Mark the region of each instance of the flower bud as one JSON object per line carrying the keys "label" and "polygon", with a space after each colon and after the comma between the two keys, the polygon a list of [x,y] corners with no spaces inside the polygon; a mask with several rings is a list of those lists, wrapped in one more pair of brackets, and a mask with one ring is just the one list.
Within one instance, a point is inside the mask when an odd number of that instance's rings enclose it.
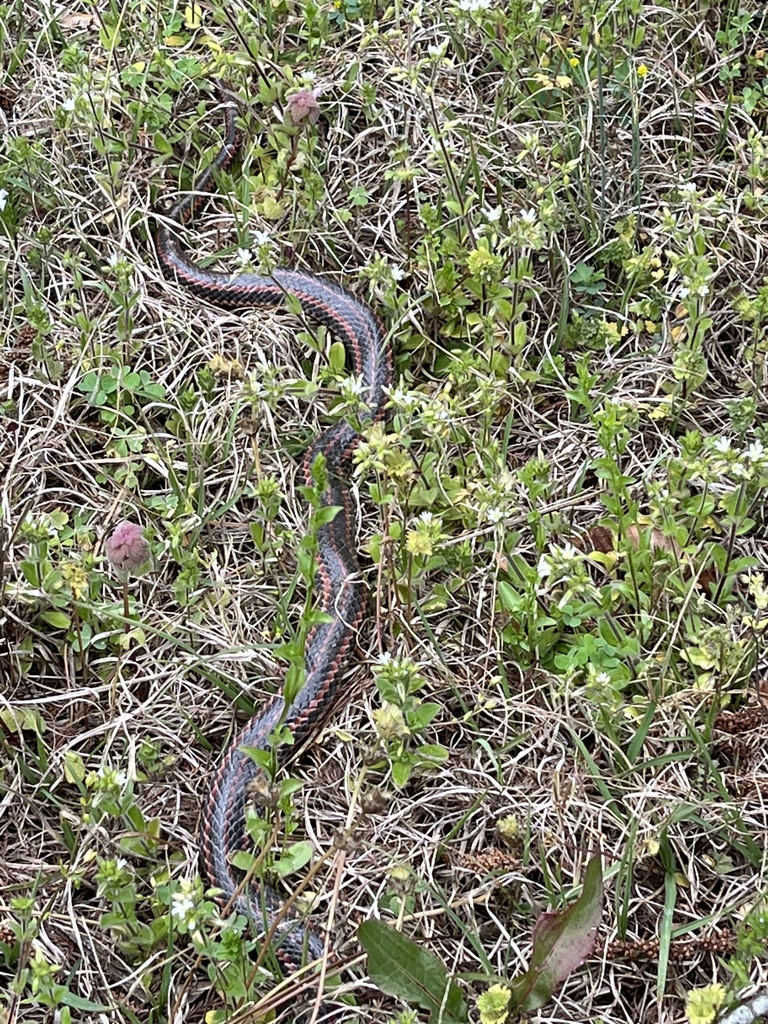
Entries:
{"label": "flower bud", "polygon": [[296,125],[306,122],[313,125],[319,120],[321,109],[316,96],[312,90],[304,89],[287,97],[286,102],[286,117],[291,124]]}
{"label": "flower bud", "polygon": [[150,546],[143,534],[142,528],[138,525],[124,520],[118,525],[107,539],[105,545],[105,551],[108,559],[112,566],[120,572],[129,573],[135,573],[145,567],[150,560],[151,554]]}

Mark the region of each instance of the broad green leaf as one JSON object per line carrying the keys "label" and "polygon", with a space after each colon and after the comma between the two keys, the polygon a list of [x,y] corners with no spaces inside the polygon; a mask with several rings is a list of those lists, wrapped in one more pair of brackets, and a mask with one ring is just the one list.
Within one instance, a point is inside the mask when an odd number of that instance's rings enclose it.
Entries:
{"label": "broad green leaf", "polygon": [[253,867],[255,859],[251,853],[241,850],[231,855],[230,860],[233,866],[244,873],[248,873]]}
{"label": "broad green leaf", "polygon": [[598,853],[588,862],[581,897],[563,912],[548,912],[541,915],[534,926],[533,937],[533,952],[529,970],[511,983],[513,1003],[519,1011],[532,1011],[544,1005],[564,981],[592,953],[603,910],[603,890],[601,858]]}
{"label": "broad green leaf", "polygon": [[335,621],[334,616],[319,609],[312,609],[304,615],[303,620],[305,626],[309,627],[324,624]]}
{"label": "broad green leaf", "polygon": [[409,780],[413,767],[413,761],[409,758],[401,760],[395,760],[392,765],[392,779],[395,786],[399,789],[404,787]]}
{"label": "broad green leaf", "polygon": [[421,760],[428,759],[437,763],[443,763],[449,756],[449,751],[443,746],[435,744],[424,744],[416,749],[413,753],[418,755]]}
{"label": "broad green leaf", "polygon": [[168,155],[173,153],[173,147],[164,135],[159,131],[154,134],[154,144],[156,149],[162,154]]}
{"label": "broad green leaf", "polygon": [[138,833],[144,833],[146,826],[145,820],[140,808],[135,804],[134,804],[125,809],[125,815],[134,830]]}
{"label": "broad green leaf", "polygon": [[73,751],[66,751],[64,758],[64,773],[66,781],[71,784],[84,782],[87,773],[83,759],[80,755]]}
{"label": "broad green leaf", "polygon": [[284,209],[283,205],[274,198],[270,196],[266,196],[261,203],[261,211],[264,217],[268,220],[277,220],[283,215]]}
{"label": "broad green leaf", "polygon": [[432,702],[427,702],[415,708],[409,712],[408,717],[409,726],[413,732],[418,732],[427,727],[432,720],[442,709],[442,705]]}
{"label": "broad green leaf", "polygon": [[40,736],[45,730],[45,722],[37,710],[29,707],[22,707],[6,706],[0,710],[0,722],[10,732],[21,730],[33,732]]}
{"label": "broad green leaf", "polygon": [[346,361],[346,352],[341,342],[334,342],[331,347],[329,354],[329,362],[333,371],[338,374],[344,372]]}
{"label": "broad green leaf", "polygon": [[433,954],[380,921],[366,921],[358,928],[358,937],[367,954],[369,975],[383,993],[402,999],[429,1012],[431,1024],[462,1024],[467,1021],[467,1009],[461,990],[451,978],[444,964]]}
{"label": "broad green leaf", "polygon": [[68,629],[72,623],[71,617],[63,611],[52,610],[41,613],[40,618],[49,625],[57,629]]}
{"label": "broad green leaf", "polygon": [[290,845],[273,864],[273,870],[281,877],[285,877],[301,869],[311,860],[313,852],[313,844],[307,840]]}
{"label": "broad green leaf", "polygon": [[37,563],[32,561],[22,560],[20,566],[22,573],[29,584],[34,587],[38,587],[40,584],[40,576]]}
{"label": "broad green leaf", "polygon": [[243,745],[239,749],[244,754],[265,770],[271,767],[273,753],[269,750],[251,746]]}
{"label": "broad green leaf", "polygon": [[279,799],[283,799],[291,797],[294,793],[298,792],[303,787],[303,783],[300,779],[289,778],[281,781],[280,786]]}
{"label": "broad green leaf", "polygon": [[515,613],[524,608],[526,601],[525,595],[517,591],[508,583],[504,581],[499,581],[497,593],[503,609],[510,612]]}
{"label": "broad green leaf", "polygon": [[316,562],[314,553],[303,550],[300,548],[297,553],[297,562],[300,573],[305,577],[313,577],[315,572]]}
{"label": "broad green leaf", "polygon": [[333,521],[341,510],[343,506],[326,506],[326,507],[319,509],[315,512],[314,521],[316,526],[321,526],[329,523]]}
{"label": "broad green leaf", "polygon": [[107,1005],[93,1002],[70,991],[66,990],[62,996],[61,1001],[66,1005],[75,1009],[91,1013],[106,1013],[111,1011],[113,1008]]}
{"label": "broad green leaf", "polygon": [[521,321],[515,324],[513,331],[513,336],[514,346],[517,351],[521,349],[525,346],[527,332],[526,323]]}

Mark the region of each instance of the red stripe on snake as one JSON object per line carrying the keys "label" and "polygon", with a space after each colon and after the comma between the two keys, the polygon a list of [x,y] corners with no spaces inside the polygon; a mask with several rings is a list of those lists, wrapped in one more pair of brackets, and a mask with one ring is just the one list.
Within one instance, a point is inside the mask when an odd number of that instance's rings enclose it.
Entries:
{"label": "red stripe on snake", "polygon": [[[245,817],[249,786],[262,772],[242,747],[270,749],[270,738],[279,725],[289,728],[297,744],[310,734],[333,700],[367,608],[354,544],[349,484],[351,456],[359,438],[354,426],[340,421],[318,435],[303,455],[302,478],[311,485],[313,462],[320,453],[327,459],[328,485],[322,496],[322,505],[341,507],[334,520],[318,529],[319,606],[330,618],[310,631],[305,650],[306,681],[299,694],[288,707],[280,693],[271,698],[245,726],[224,753],[204,804],[199,837],[203,864],[210,883],[222,892],[221,898],[249,917],[258,935],[269,931],[282,909],[282,900],[266,886],[239,891],[242,879],[230,859],[247,842]],[[195,182],[192,192],[181,198],[161,221],[154,237],[158,259],[166,277],[183,285],[199,298],[228,309],[261,306],[283,306],[287,295],[295,296],[311,317],[329,328],[343,342],[351,368],[367,391],[366,408],[360,420],[369,423],[383,418],[386,392],[392,381],[392,357],[381,322],[370,308],[348,291],[313,274],[299,270],[277,269],[269,276],[246,273],[234,275],[200,268],[186,254],[179,239],[179,230],[214,190],[215,173],[230,166],[239,149],[240,138],[235,121],[236,108],[225,86],[219,86],[226,134],[216,157]],[[298,969],[306,952],[312,960],[323,955],[322,941],[292,912],[285,915],[276,928],[273,940],[281,964],[289,971]]]}

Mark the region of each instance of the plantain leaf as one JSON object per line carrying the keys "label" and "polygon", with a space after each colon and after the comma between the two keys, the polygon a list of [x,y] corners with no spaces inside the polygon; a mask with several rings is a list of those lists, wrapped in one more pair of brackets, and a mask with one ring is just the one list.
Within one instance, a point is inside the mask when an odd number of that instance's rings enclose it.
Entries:
{"label": "plantain leaf", "polygon": [[368,956],[368,973],[377,986],[386,994],[400,998],[429,1012],[431,1024],[464,1024],[467,1020],[467,1008],[461,990],[451,978],[444,964],[430,952],[380,921],[366,921],[358,928],[358,937]]}
{"label": "plantain leaf", "polygon": [[533,952],[529,969],[525,974],[511,982],[513,1006],[520,1011],[532,1011],[544,1005],[563,982],[592,953],[603,911],[603,890],[601,858],[598,853],[588,862],[581,897],[564,911],[543,913],[537,921],[533,933]]}

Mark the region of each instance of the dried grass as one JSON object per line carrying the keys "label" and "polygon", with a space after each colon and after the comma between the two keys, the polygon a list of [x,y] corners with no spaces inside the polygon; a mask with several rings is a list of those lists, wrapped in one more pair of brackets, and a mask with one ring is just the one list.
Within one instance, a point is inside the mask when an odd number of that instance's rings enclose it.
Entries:
{"label": "dried grass", "polygon": [[[289,397],[249,435],[238,429],[239,380],[219,381],[203,412],[183,413],[183,438],[158,429],[160,409],[144,409],[152,432],[138,464],[153,471],[142,491],[130,494],[113,479],[123,459],[105,454],[105,427],[78,397],[77,385],[91,361],[115,345],[118,312],[104,293],[105,268],[115,254],[131,263],[138,298],[126,361],[164,385],[172,408],[194,374],[217,354],[240,361],[246,374],[276,363],[286,379],[311,377],[323,361],[296,346],[292,318],[263,311],[234,315],[210,309],[161,279],[147,235],[152,219],[151,193],[170,194],[177,182],[159,166],[147,138],[111,173],[86,127],[56,128],[57,112],[73,85],[51,48],[28,52],[6,131],[38,142],[45,159],[37,185],[42,201],[13,242],[3,239],[5,313],[0,344],[0,401],[14,403],[0,436],[5,595],[0,660],[3,706],[38,710],[44,722],[45,782],[24,770],[36,741],[7,727],[0,793],[0,919],[16,897],[35,891],[40,946],[84,997],[130,1007],[140,1019],[153,1021],[140,976],[165,960],[157,951],[146,965],[129,965],[100,919],[91,858],[115,853],[109,828],[80,825],[78,795],[62,773],[69,754],[134,770],[147,740],[160,746],[163,764],[138,786],[144,816],[162,820],[162,858],[177,877],[196,870],[196,821],[208,778],[240,719],[282,680],[267,643],[287,627],[278,610],[296,566],[292,548],[306,522],[285,440],[296,450],[324,424],[328,395],[311,404]],[[360,769],[360,746],[371,740],[368,662],[383,650],[412,655],[424,669],[432,697],[444,703],[436,737],[452,752],[447,766],[388,796],[386,810],[361,820],[344,855],[335,925],[343,955],[356,956],[355,928],[392,887],[391,869],[408,866],[413,906],[402,927],[443,958],[451,971],[513,974],[527,963],[532,923],[558,894],[576,892],[590,852],[603,848],[608,880],[607,922],[595,955],[533,1019],[542,1024],[578,1021],[678,1024],[686,990],[722,977],[716,956],[703,951],[671,966],[663,999],[656,997],[656,963],[610,961],[602,952],[615,933],[614,883],[623,886],[628,940],[657,936],[664,909],[664,876],[654,852],[665,830],[680,873],[673,926],[697,935],[735,922],[761,893],[766,867],[734,854],[734,836],[748,835],[765,848],[765,740],[734,757],[711,751],[718,767],[704,775],[688,732],[708,698],[686,689],[661,702],[636,769],[624,774],[610,741],[592,726],[591,713],[546,674],[524,674],[506,661],[495,603],[498,566],[483,554],[480,534],[459,535],[478,555],[451,608],[417,617],[389,586],[376,595],[376,619],[361,637],[360,667],[350,674],[350,695],[300,764],[302,829],[324,851],[348,818],[351,787]],[[647,238],[661,237],[661,207],[680,208],[680,180],[724,197],[703,227],[719,264],[712,290],[722,298],[707,356],[713,373],[686,411],[704,433],[725,431],[725,403],[739,394],[745,336],[727,300],[735,288],[751,289],[763,279],[764,224],[742,215],[749,117],[722,99],[715,59],[701,74],[690,71],[690,53],[713,51],[712,32],[691,16],[645,5],[647,79],[637,113],[639,156],[635,163],[625,95],[608,91],[604,119],[588,96],[575,122],[520,120],[483,49],[437,71],[431,99],[399,70],[443,34],[439,20],[365,48],[356,75],[377,88],[374,119],[365,119],[356,89],[345,89],[359,37],[317,59],[318,78],[330,84],[322,158],[323,198],[312,222],[304,215],[299,191],[279,235],[293,263],[350,283],[375,254],[403,266],[410,255],[400,224],[415,212],[411,187],[384,179],[394,148],[406,138],[423,202],[438,201],[448,188],[441,146],[465,169],[473,157],[489,193],[511,209],[525,204],[531,189],[511,160],[528,132],[540,132],[542,164],[530,173],[546,181],[557,148],[581,154],[585,187],[607,226],[636,210]],[[61,636],[36,620],[19,567],[27,549],[18,527],[26,515],[87,510],[100,540],[122,518],[151,523],[150,498],[167,493],[175,476],[192,498],[189,511],[177,516],[205,559],[201,578],[187,609],[173,597],[175,566],[161,549],[154,572],[131,587],[147,636],[123,655],[94,650],[83,668]],[[545,394],[520,384],[508,460],[513,468],[542,452],[558,482],[552,508],[578,531],[601,515],[597,485],[584,485],[580,470],[595,445],[589,427],[569,420],[569,407],[557,389]],[[544,353],[553,345],[564,274],[591,251],[580,232],[567,230],[538,262],[530,332]],[[642,407],[656,402],[670,357],[630,338],[603,357],[615,397]],[[415,327],[435,343],[402,365],[406,378],[429,392],[443,386],[429,366],[445,345],[422,300],[433,284],[424,265],[410,268],[409,293],[393,338]],[[276,528],[287,531],[281,558],[255,565],[249,532],[256,461],[262,474],[275,474],[286,496]],[[165,1012],[192,1024],[215,1004],[190,948],[173,950]],[[500,847],[497,820],[516,815],[525,840],[501,873],[475,870],[472,858]],[[649,421],[632,439],[629,460],[648,474],[669,457],[671,439]],[[194,245],[202,258],[231,240],[231,215],[223,202],[195,226]],[[32,354],[22,302],[28,288],[50,321],[48,367]],[[385,1021],[393,1008],[363,982],[353,986],[362,1006],[352,1020]],[[315,881],[321,921],[337,878],[333,856]],[[5,1020],[30,1022],[53,1018],[10,997]],[[123,131],[124,102],[114,89],[102,135]],[[373,200],[343,224],[351,184],[365,188]],[[365,498],[360,500],[360,542],[380,526]],[[74,856],[61,841],[64,822],[77,834]],[[212,678],[246,695],[234,706]],[[208,114],[190,118],[190,136],[199,139]],[[74,34],[100,60],[92,31]],[[129,1020],[119,1009],[81,1020]],[[765,565],[764,537],[748,541]],[[29,636],[35,651],[30,665],[20,643]],[[190,117],[192,90],[178,111]],[[594,771],[575,742],[577,735],[590,754]],[[29,275],[35,252],[43,266]],[[296,622],[298,595],[287,610]]]}

